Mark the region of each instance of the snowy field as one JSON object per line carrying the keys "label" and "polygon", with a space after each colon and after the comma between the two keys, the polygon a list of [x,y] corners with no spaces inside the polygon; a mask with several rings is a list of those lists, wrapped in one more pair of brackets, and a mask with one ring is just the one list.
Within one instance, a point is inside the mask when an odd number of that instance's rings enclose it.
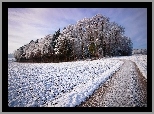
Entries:
{"label": "snowy field", "polygon": [[123,59],[130,60],[134,62],[135,62],[135,63],[138,67],[143,76],[147,79],[147,55],[132,55],[134,56],[130,56],[116,57],[112,59]]}
{"label": "snowy field", "polygon": [[130,60],[136,63],[136,64],[145,78],[147,78],[147,55],[138,55],[136,56],[130,56],[116,57],[97,60],[89,61],[68,62],[56,63],[20,63],[9,61],[8,64],[8,105],[11,107],[73,107],[79,104],[87,98],[90,95],[103,83],[116,71],[119,70],[123,63],[122,59]]}
{"label": "snowy field", "polygon": [[90,95],[94,92],[94,90],[98,88],[100,84],[104,83],[115,71],[119,70],[123,63],[123,61],[107,58],[108,59],[104,59],[89,61],[68,62],[56,63],[25,63],[9,62],[8,65],[8,106],[11,107],[73,107],[79,104],[83,101]]}

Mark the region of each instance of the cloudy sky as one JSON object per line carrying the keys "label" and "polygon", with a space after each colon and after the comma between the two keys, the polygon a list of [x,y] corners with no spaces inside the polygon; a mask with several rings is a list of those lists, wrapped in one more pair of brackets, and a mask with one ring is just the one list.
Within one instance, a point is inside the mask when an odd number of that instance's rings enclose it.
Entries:
{"label": "cloudy sky", "polygon": [[8,53],[12,53],[17,49],[22,46],[28,43],[32,40],[34,40],[42,38],[49,34],[52,34],[60,28],[61,30],[66,26],[70,24],[76,24],[77,21],[83,19],[84,17],[88,17],[88,18],[92,17],[97,14],[101,14],[105,16],[110,18],[110,22],[114,21],[125,28],[125,35],[131,38],[133,43],[133,48],[137,48],[139,49],[143,48],[147,48],[147,9],[145,8],[9,8],[8,11]]}

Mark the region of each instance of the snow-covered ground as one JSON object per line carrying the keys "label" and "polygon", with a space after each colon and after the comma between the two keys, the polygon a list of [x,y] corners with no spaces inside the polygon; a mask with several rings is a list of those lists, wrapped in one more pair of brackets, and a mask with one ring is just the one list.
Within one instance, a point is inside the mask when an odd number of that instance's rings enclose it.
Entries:
{"label": "snow-covered ground", "polygon": [[71,107],[75,106],[79,104],[86,99],[86,97],[92,94],[94,90],[98,88],[100,84],[106,81],[114,72],[118,70],[123,63],[123,61],[107,58],[108,59],[104,59],[89,61],[68,62],[56,63],[25,63],[9,62],[8,65],[8,106],[13,107],[31,107],[42,106]]}
{"label": "snow-covered ground", "polygon": [[131,56],[127,56],[117,57],[112,58],[115,59],[123,59],[130,60],[134,62],[135,62],[135,63],[138,67],[143,76],[147,79],[147,55],[135,55]]}
{"label": "snow-covered ground", "polygon": [[90,61],[89,60],[72,62],[52,63],[19,63],[11,61],[8,62],[8,106],[13,107],[34,107],[39,106],[46,107],[73,107],[79,104],[87,98],[90,95],[94,92],[94,90],[98,88],[100,84],[104,83],[114,72],[118,70],[123,63],[122,59],[134,61],[145,78],[147,78],[147,55],[136,55],[134,56],[130,56],[116,57],[96,60]]}

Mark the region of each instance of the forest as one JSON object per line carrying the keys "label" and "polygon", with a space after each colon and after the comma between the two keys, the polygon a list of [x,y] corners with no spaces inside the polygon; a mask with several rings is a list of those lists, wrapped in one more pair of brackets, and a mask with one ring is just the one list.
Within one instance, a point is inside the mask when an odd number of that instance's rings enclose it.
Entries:
{"label": "forest", "polygon": [[119,25],[115,22],[110,22],[108,17],[106,17],[100,14],[98,14],[90,18],[84,18],[81,20],[77,21],[77,23],[73,25],[68,25],[66,28],[65,26],[61,32],[59,28],[54,34],[51,34],[48,35],[43,38],[38,39],[35,41],[32,40],[27,44],[14,51],[14,56],[17,62],[54,62],[73,61],[89,59],[96,59],[105,57],[122,56],[128,56],[132,55],[133,45],[133,44],[130,38],[124,35],[125,29],[125,28]]}

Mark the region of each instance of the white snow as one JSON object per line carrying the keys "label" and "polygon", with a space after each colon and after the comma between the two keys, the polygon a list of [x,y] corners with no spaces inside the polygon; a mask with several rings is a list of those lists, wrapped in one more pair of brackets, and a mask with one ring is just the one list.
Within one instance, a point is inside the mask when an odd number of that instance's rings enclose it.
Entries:
{"label": "white snow", "polygon": [[131,56],[117,57],[102,59],[90,61],[90,60],[72,62],[52,63],[25,63],[9,62],[8,65],[8,106],[13,107],[37,107],[35,106],[44,107],[73,107],[79,104],[83,101],[90,95],[102,84],[116,71],[121,67],[123,63],[122,59],[134,61],[145,78],[147,78],[147,55],[134,55],[136,56]]}
{"label": "white snow", "polygon": [[15,60],[15,58],[8,58],[8,62],[16,61]]}
{"label": "white snow", "polygon": [[118,70],[123,63],[123,62],[119,60],[101,59],[100,60],[86,61],[69,62],[55,63],[20,63],[14,62],[8,63],[8,105],[12,107],[17,106],[22,106],[27,107],[32,106],[42,106],[71,107],[75,106],[81,103],[87,97],[93,93],[93,91],[99,87],[99,85],[106,81],[114,72]]}
{"label": "white snow", "polygon": [[[77,86],[71,91],[52,101],[52,103],[49,102],[47,106],[52,107],[52,106],[59,107],[73,107],[80,104],[80,103],[86,99],[86,97],[87,97],[92,94],[94,90],[98,88],[100,84],[106,81],[114,72],[118,70],[118,69],[122,64],[124,62],[118,61],[116,62],[118,62],[115,66],[111,67],[110,66],[110,70],[105,70],[104,73],[100,73],[96,78],[92,78],[88,81],[86,83],[82,83],[78,86]],[[90,74],[89,75],[90,77]]]}
{"label": "white snow", "polygon": [[147,55],[134,55],[133,56],[129,56],[115,57],[111,58],[114,59],[123,59],[130,60],[134,62],[135,62],[135,63],[144,77],[147,79]]}

